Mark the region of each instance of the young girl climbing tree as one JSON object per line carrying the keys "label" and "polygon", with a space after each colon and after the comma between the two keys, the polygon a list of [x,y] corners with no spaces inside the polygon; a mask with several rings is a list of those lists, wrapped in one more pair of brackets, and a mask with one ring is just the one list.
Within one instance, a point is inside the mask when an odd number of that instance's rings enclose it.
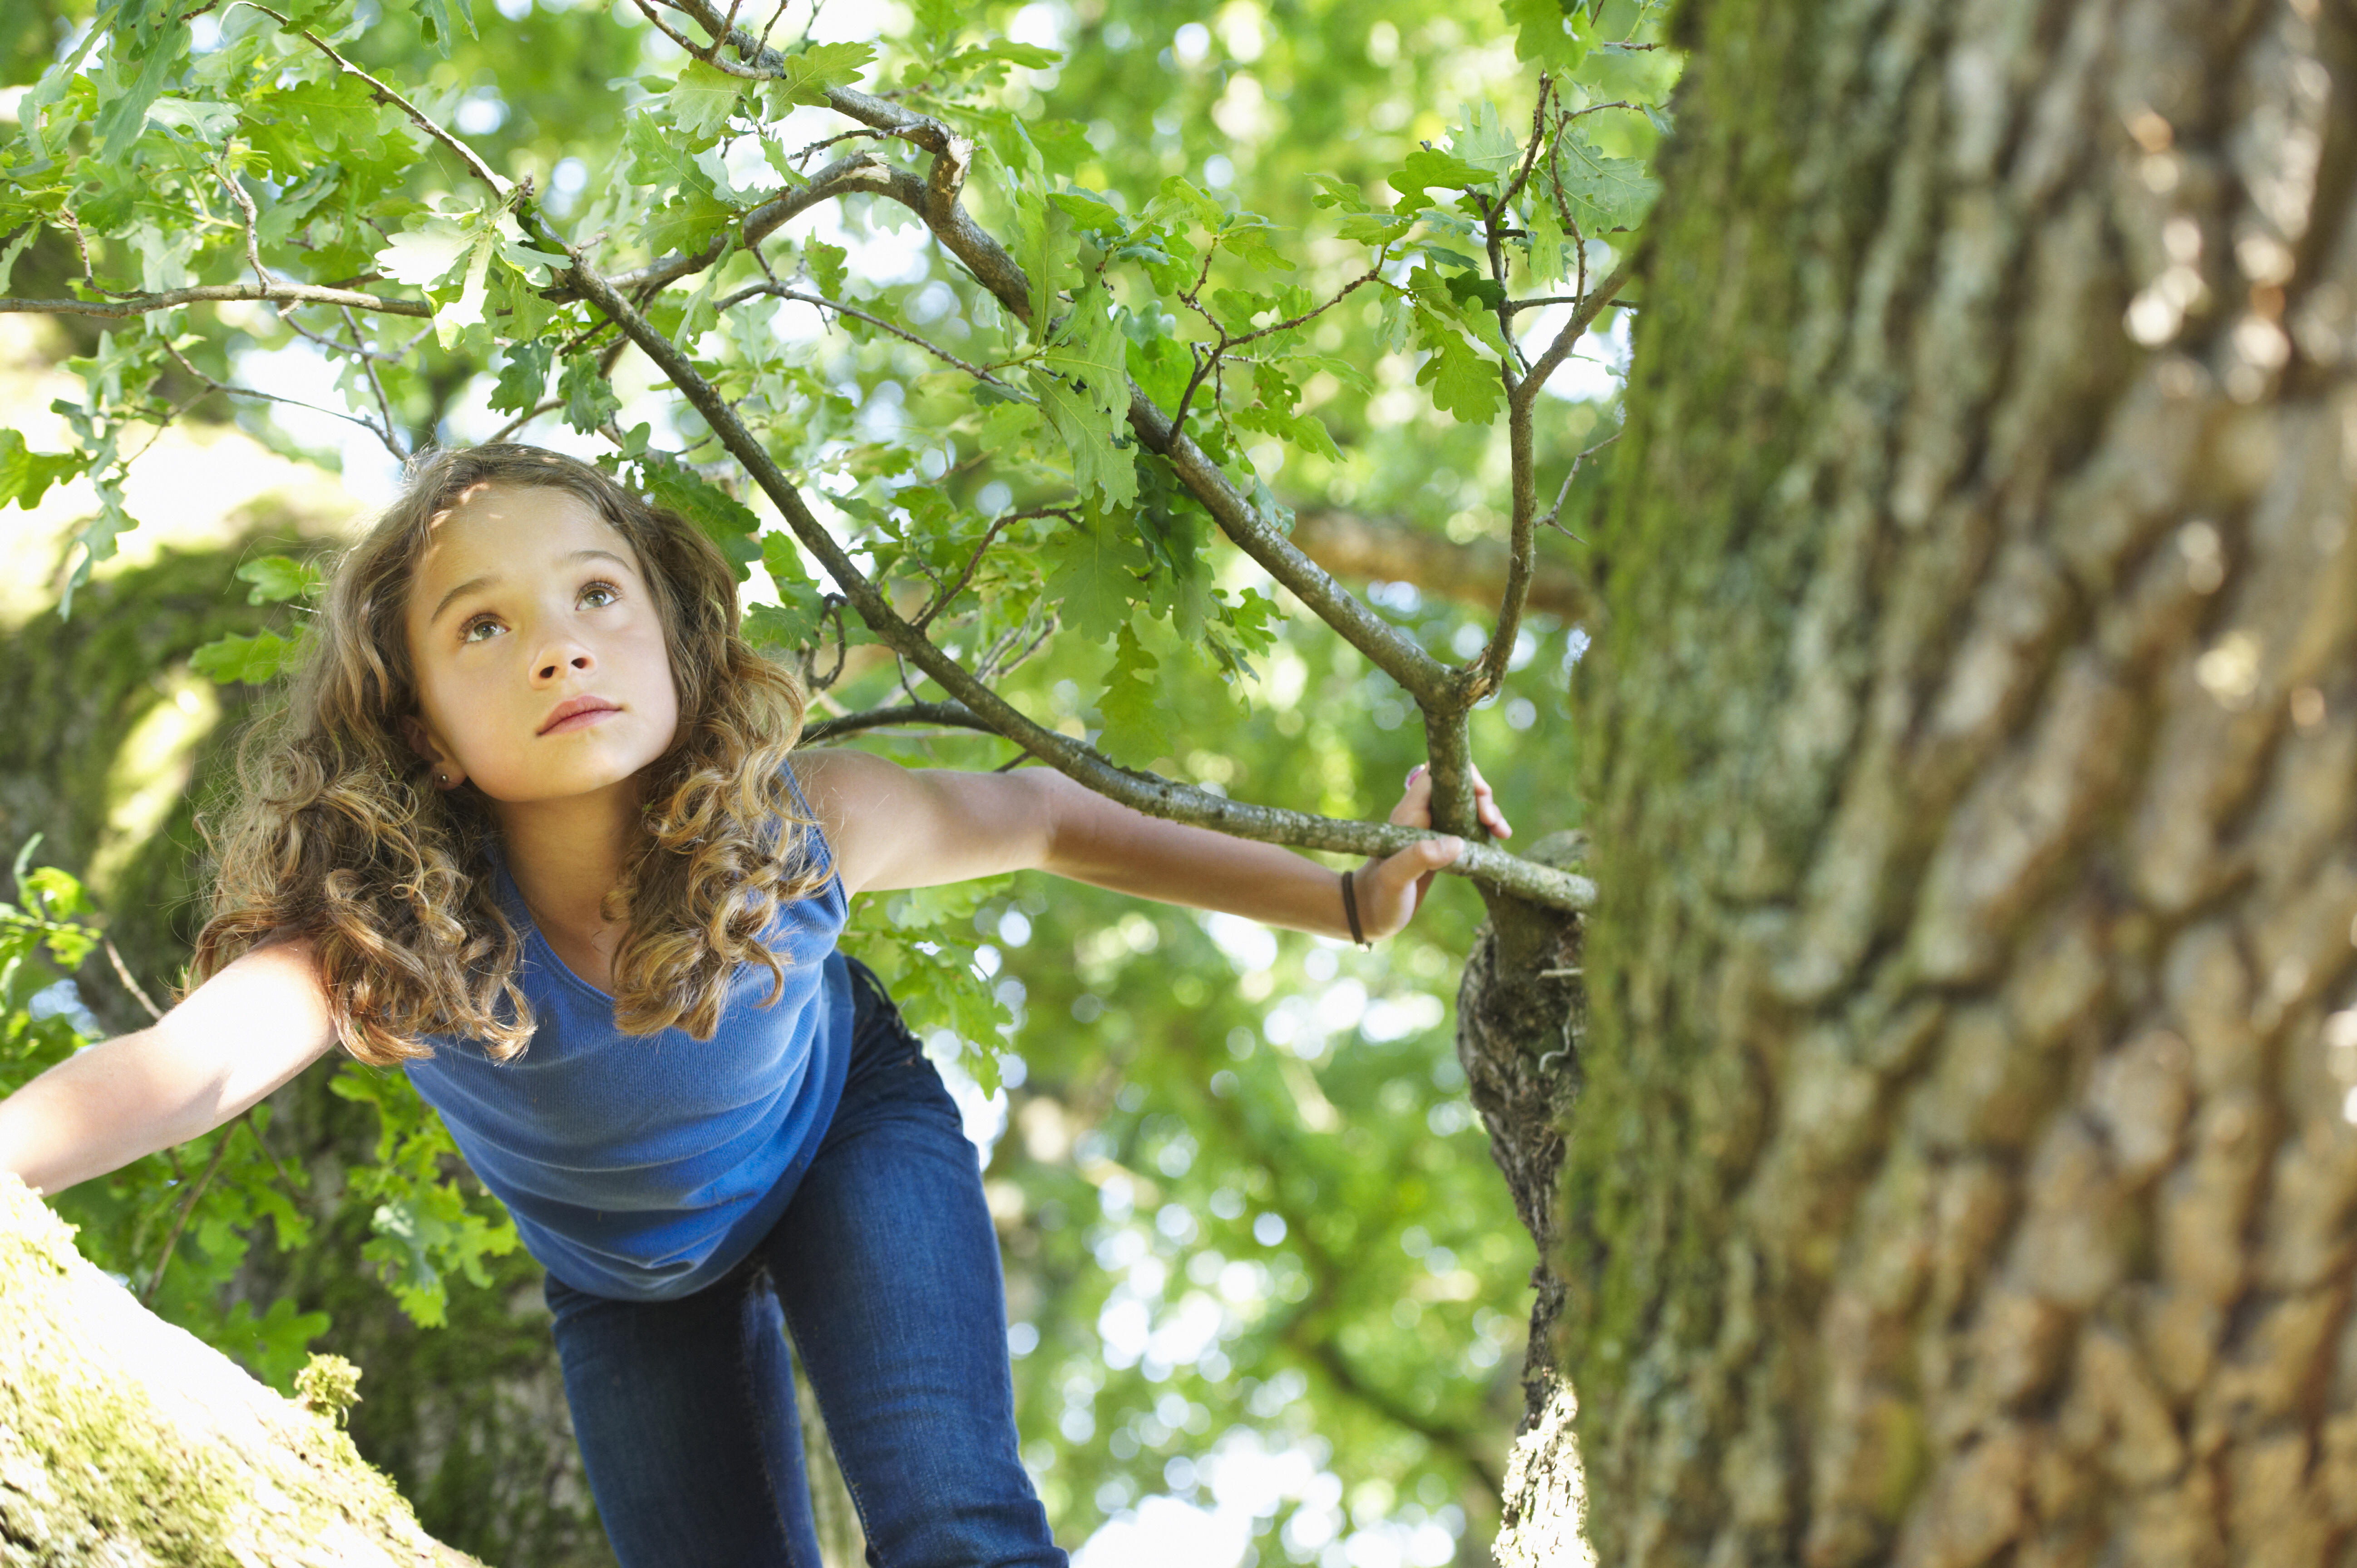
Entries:
{"label": "young girl climbing tree", "polygon": [[[1139,814],[1049,772],[910,771],[856,751],[795,755],[804,697],[794,677],[742,640],[729,564],[702,532],[582,462],[527,446],[496,446],[426,456],[382,521],[341,559],[284,712],[250,738],[189,993],[154,1026],[83,1051],[0,1103],[0,1167],[52,1192],[222,1124],[333,1049],[408,1072],[544,1266],[568,1399],[601,1517],[624,1564],[816,1563],[787,1341],[804,1365],[874,1551],[894,1564],[1060,1563],[1017,1451],[999,1262],[977,1166],[953,1102],[872,973],[834,950],[854,896],[1028,869],[1329,936],[1372,940],[1400,929],[1462,841],[1431,836],[1340,876],[1287,851]],[[1418,768],[1391,821],[1427,826],[1432,785]],[[1483,825],[1511,832],[1480,786]]]}

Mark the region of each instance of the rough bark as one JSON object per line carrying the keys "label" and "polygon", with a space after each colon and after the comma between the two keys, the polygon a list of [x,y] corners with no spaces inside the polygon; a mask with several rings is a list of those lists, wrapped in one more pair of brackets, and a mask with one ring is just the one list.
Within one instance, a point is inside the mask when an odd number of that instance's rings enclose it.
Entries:
{"label": "rough bark", "polygon": [[1697,0],[1681,15],[1693,60],[1664,175],[1612,513],[1595,533],[1601,621],[1577,693],[1602,900],[1585,930],[1592,1023],[1562,1201],[1563,1367],[1578,1391],[1593,1542],[1607,1563],[2321,1563],[2347,1561],[2357,1520],[2357,1323],[2352,1320],[2357,882],[2357,553],[2348,542],[2357,456],[2357,235],[2350,218],[2357,44],[2348,6],[2312,0],[1849,0],[1828,6]]}
{"label": "rough bark", "polygon": [[0,1176],[0,1563],[14,1568],[136,1568],[165,1563],[239,1568],[261,1563],[364,1568],[475,1563],[428,1537],[389,1481],[364,1463],[331,1413],[279,1397],[194,1338],[145,1312],[126,1291],[80,1258],[69,1230],[13,1176]]}

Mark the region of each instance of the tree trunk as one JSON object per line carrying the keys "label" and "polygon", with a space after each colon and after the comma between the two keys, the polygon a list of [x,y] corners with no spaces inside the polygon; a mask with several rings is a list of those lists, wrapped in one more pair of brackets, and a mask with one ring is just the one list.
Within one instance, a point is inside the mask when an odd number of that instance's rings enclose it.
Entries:
{"label": "tree trunk", "polygon": [[2313,0],[1868,0],[1823,6],[1693,0],[1681,22],[1693,59],[1663,177],[1612,512],[1594,536],[1601,620],[1577,693],[1602,903],[1584,932],[1591,1025],[1561,1208],[1562,1369],[1578,1393],[1593,1541],[1605,1563],[2319,1563],[2347,1560],[2357,1519],[2357,1328],[2350,1315],[2357,1064],[2351,921],[2357,913],[2357,552],[2348,542],[2357,455],[2357,241],[2350,211],[2357,38],[2347,5]]}
{"label": "tree trunk", "polygon": [[361,1459],[331,1413],[280,1398],[192,1337],[156,1318],[75,1252],[70,1232],[13,1176],[0,1176],[0,1563],[52,1568],[138,1568],[157,1563],[225,1568],[267,1563],[401,1568],[475,1563],[429,1538],[390,1483]]}

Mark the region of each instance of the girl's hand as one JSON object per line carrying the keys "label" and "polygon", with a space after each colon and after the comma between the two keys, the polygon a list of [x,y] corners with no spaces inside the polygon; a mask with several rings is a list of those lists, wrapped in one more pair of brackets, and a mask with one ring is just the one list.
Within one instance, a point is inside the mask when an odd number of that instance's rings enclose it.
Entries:
{"label": "girl's hand", "polygon": [[[1463,854],[1463,840],[1453,836],[1420,842],[1387,858],[1370,862],[1352,875],[1362,930],[1371,941],[1403,929],[1415,913],[1437,869],[1454,863]],[[1394,825],[1429,828],[1432,824],[1432,781],[1428,768],[1419,764],[1407,777],[1405,792],[1388,818]],[[1512,832],[1479,770],[1469,764],[1475,790],[1477,816],[1481,824],[1498,838],[1511,838]]]}

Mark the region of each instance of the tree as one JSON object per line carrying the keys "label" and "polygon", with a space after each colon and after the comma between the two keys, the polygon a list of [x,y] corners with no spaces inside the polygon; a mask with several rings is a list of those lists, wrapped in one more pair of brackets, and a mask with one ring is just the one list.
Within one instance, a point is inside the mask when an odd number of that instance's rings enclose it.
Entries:
{"label": "tree", "polygon": [[[337,5],[279,14],[112,5],[21,101],[27,141],[11,152],[12,260],[79,281],[5,304],[114,323],[87,345],[74,449],[9,453],[18,499],[80,469],[100,502],[77,576],[130,521],[120,487],[132,429],[235,387],[237,351],[306,330],[342,364],[363,422],[392,452],[442,426],[475,384],[506,414],[565,417],[774,579],[751,624],[820,678],[866,663],[875,677],[825,739],[916,724],[1006,735],[1116,796],[1255,835],[1353,852],[1400,835],[1344,818],[1367,807],[1351,746],[1312,731],[1303,747],[1323,766],[1318,811],[1256,811],[1224,798],[1235,760],[1181,739],[1249,725],[1233,698],[1298,673],[1383,714],[1418,711],[1458,826],[1468,733],[1528,698],[1475,710],[1512,691],[1544,508],[1535,475],[1570,469],[1598,412],[1538,427],[1539,387],[1609,303],[1629,260],[1581,235],[1628,229],[1647,199],[1639,165],[1668,71],[1641,6],[1534,21],[1524,41],[1558,73],[1538,94],[1527,145],[1493,106],[1469,105],[1442,149],[1400,146],[1319,186],[1316,240],[1281,240],[1205,177],[1071,182],[1090,166],[1151,167],[1167,151],[1037,116],[1051,59],[1035,46],[963,38],[957,15],[923,9],[892,60],[895,99],[856,93],[859,47],[802,38],[780,53],[705,47],[724,19],[698,7],[648,12],[683,39],[659,91],[584,87],[641,62],[592,15],[534,15],[571,52],[490,48],[471,38],[465,8],[428,3],[358,26]],[[1268,1096],[1327,1122],[1341,1156],[1289,1150],[1281,1188],[1201,1183],[1203,1209],[1256,1239],[1265,1218],[1288,1240],[1269,1279],[1304,1294],[1270,1347],[1487,1488],[1498,1478],[1459,1391],[1401,1387],[1351,1332],[1383,1276],[1352,1256],[1367,1236],[1421,1236],[1429,1274],[1461,1302],[1437,1235],[1361,1188],[1386,1168],[1358,1108],[1397,1113],[1382,1070],[1311,1075],[1243,1055],[1233,1009],[1232,1067],[1193,1072],[1189,1124],[1234,1094],[1233,1138],[1265,1138],[1252,1111]],[[1462,623],[1351,597],[1287,543],[1265,472],[1288,460],[1297,494],[1325,501],[1377,387],[1351,387],[1381,342],[1467,427],[1435,448],[1474,453],[1505,413],[1505,605],[1470,646],[1443,652]],[[451,1172],[447,1141],[396,1097],[350,1073],[330,1081],[382,1118],[386,1141],[358,1170],[377,1230],[370,1255],[426,1315],[443,1308],[442,1275],[495,1270],[500,1226]],[[864,935],[904,991],[971,1043],[991,1044],[1006,1004],[963,980],[980,947],[948,920],[1010,930],[1011,900],[895,903]],[[858,288],[846,247],[778,224],[831,203],[851,232],[920,220],[957,264],[920,285]],[[1514,921],[1581,902],[1578,879],[1483,848],[1475,864]],[[626,340],[700,411],[620,427]],[[1242,124],[1250,71],[1188,77],[1211,43],[1194,22],[1172,35],[1182,89]],[[223,678],[267,678],[300,619],[213,643],[201,662]],[[1142,1157],[1182,1189],[1192,1144],[1132,1112],[1139,1146],[1111,1161],[1139,1197]],[[849,371],[779,350],[777,301],[840,328]],[[586,175],[497,133],[527,107],[576,129]],[[791,154],[781,116],[801,103],[855,150],[813,171]],[[295,556],[245,564],[255,596],[300,607],[310,578]],[[186,1198],[154,1180],[123,1209],[124,1233],[233,1182],[221,1173]],[[1312,650],[1268,616],[1297,598],[1345,634]],[[1361,58],[1398,70],[1405,7],[1367,31]],[[1211,570],[1215,525],[1266,571],[1257,581]],[[1229,54],[1281,53],[1230,11],[1217,18]],[[1004,744],[933,740],[945,760],[1004,762]],[[1532,1038],[1560,1036],[1570,993],[1541,974],[1553,1012]],[[262,1178],[245,1139],[205,1167]],[[1526,348],[1522,306],[1569,291]],[[918,414],[893,432],[844,391]],[[1145,9],[1089,18],[1101,35],[1150,25]],[[1195,789],[1122,770],[1114,759],[1198,778]],[[749,501],[774,507],[788,528],[759,537]],[[1452,1189],[1462,1167],[1445,1160],[1418,1203]],[[787,480],[819,474],[823,520]],[[1147,51],[1098,58],[1159,79]],[[565,237],[603,231],[605,251],[575,257]],[[1066,1110],[1111,1093],[1074,1080]],[[1559,1080],[1568,1058],[1523,1051]],[[884,676],[914,663],[901,701]],[[913,169],[871,150],[908,145]],[[270,296],[286,314],[233,311]]]}
{"label": "tree", "polygon": [[1563,1198],[1564,1372],[1577,1392],[1597,1552],[1604,1563],[2299,1563],[2345,1561],[2357,1509],[2348,1328],[2357,1165],[2352,748],[2357,738],[2350,467],[2352,18],[2319,5],[1804,8],[1714,3],[1682,13],[1692,61],[1663,182],[1610,514],[1592,523],[1600,617],[1577,700],[1601,899],[1584,936],[1591,1023]]}

